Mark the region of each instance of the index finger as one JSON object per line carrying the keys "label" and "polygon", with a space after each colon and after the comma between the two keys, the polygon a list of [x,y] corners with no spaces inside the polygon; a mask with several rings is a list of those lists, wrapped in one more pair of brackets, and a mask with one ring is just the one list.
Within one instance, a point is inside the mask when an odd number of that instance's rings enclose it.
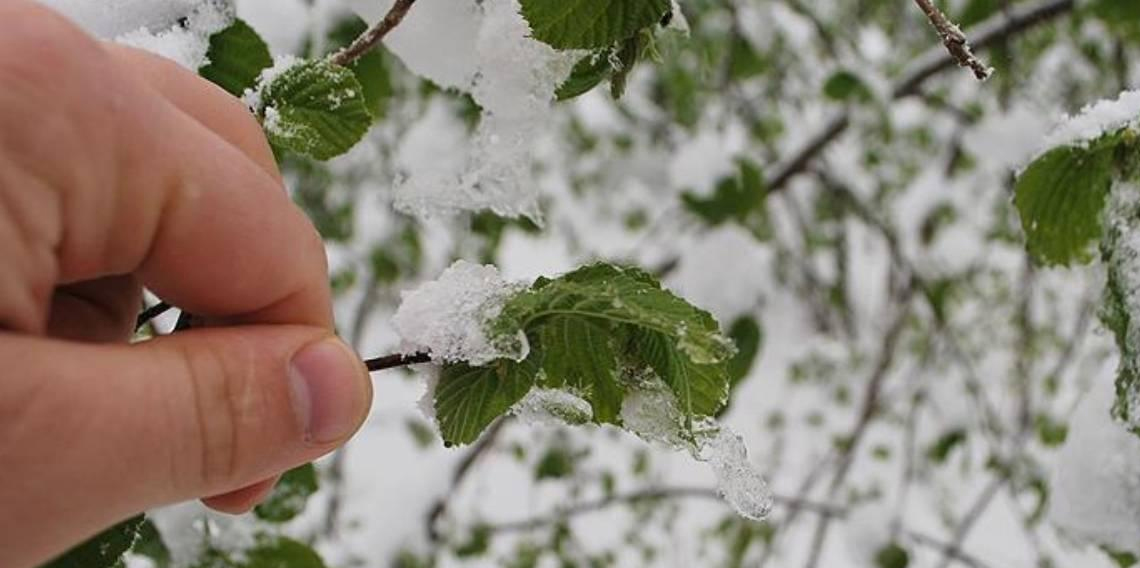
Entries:
{"label": "index finger", "polygon": [[[13,23],[0,39],[0,83],[14,86],[0,91],[0,157],[11,161],[23,177],[43,182],[32,193],[0,180],[1,198],[37,202],[35,206],[56,213],[52,230],[35,231],[19,250],[4,250],[5,254],[52,258],[53,263],[25,261],[35,275],[8,274],[40,288],[132,272],[164,299],[195,313],[242,322],[311,324],[332,327],[331,305],[323,243],[310,222],[290,200],[279,182],[238,148],[164,98],[153,87],[126,70],[99,44],[57,15],[34,4],[18,2],[0,6],[0,20]],[[38,289],[30,296],[51,296]],[[48,110],[50,121],[39,120]]]}

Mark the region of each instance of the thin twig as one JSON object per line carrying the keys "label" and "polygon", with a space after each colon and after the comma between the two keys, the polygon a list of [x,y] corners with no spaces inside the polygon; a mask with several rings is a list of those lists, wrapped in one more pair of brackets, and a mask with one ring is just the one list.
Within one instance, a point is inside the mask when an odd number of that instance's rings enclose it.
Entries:
{"label": "thin twig", "polygon": [[[685,498],[704,499],[724,502],[723,498],[716,489],[697,487],[673,487],[640,490],[584,502],[563,508],[548,514],[515,521],[491,525],[490,530],[495,533],[512,532],[527,532],[556,524],[571,517],[600,511],[613,506],[650,501]],[[824,503],[815,502],[796,497],[776,496],[772,498],[777,505],[792,507],[827,517],[845,517],[847,513],[843,508]]]}
{"label": "thin twig", "polygon": [[431,362],[430,354],[421,352],[412,354],[395,354],[368,359],[367,358],[364,362],[370,373],[371,372]]}
{"label": "thin twig", "polygon": [[333,63],[343,66],[350,65],[368,52],[383,40],[386,35],[400,24],[416,0],[397,0],[388,12],[378,23],[356,39],[348,46],[332,55],[330,59]]}
{"label": "thin twig", "polygon": [[173,308],[174,307],[165,302],[161,302],[153,306],[146,308],[137,316],[135,330],[137,332],[152,320],[160,316]]}
{"label": "thin twig", "polygon": [[993,68],[985,64],[975,56],[967,38],[960,28],[948,19],[948,17],[929,0],[914,0],[927,17],[937,32],[947,50],[960,66],[972,70],[976,78],[981,81],[988,79],[993,73]]}

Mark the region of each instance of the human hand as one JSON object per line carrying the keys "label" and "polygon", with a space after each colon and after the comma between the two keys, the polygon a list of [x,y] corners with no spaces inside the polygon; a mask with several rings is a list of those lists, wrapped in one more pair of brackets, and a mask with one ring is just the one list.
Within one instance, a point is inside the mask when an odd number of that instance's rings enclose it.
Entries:
{"label": "human hand", "polygon": [[[344,442],[363,422],[372,395],[366,372],[356,355],[334,336],[323,245],[310,223],[288,199],[261,130],[240,102],[171,63],[137,51],[100,44],[51,11],[25,0],[0,2],[0,263],[0,358],[6,368],[0,381],[0,566],[19,568],[42,562],[117,521],[154,506],[204,496],[208,505],[227,512],[245,511],[266,495],[280,472],[320,456]],[[207,320],[207,327],[128,346],[143,287]]]}

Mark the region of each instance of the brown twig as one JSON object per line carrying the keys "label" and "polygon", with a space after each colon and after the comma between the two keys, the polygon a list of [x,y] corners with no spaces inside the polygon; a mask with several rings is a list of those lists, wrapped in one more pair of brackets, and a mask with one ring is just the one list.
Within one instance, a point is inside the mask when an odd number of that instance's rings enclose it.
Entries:
{"label": "brown twig", "polygon": [[349,45],[331,56],[330,60],[334,63],[343,66],[350,65],[368,52],[383,40],[385,36],[401,23],[416,0],[396,0],[392,7],[378,23],[356,39]]}
{"label": "brown twig", "polygon": [[420,352],[412,354],[396,354],[367,359],[364,362],[370,373],[373,372],[395,368],[431,362],[431,354]]}
{"label": "brown twig", "polygon": [[950,21],[946,15],[929,0],[915,0],[916,4],[920,7],[937,32],[947,50],[961,68],[970,68],[978,80],[983,81],[989,78],[993,72],[993,68],[984,63],[974,55],[967,37],[957,25]]}

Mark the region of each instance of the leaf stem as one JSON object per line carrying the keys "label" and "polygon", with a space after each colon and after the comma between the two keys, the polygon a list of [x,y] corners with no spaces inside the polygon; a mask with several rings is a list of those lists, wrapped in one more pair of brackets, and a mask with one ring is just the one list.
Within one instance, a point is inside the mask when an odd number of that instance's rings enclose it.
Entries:
{"label": "leaf stem", "polygon": [[374,26],[355,39],[351,44],[331,56],[330,60],[337,65],[348,66],[360,58],[382,41],[387,34],[400,24],[416,0],[397,0],[382,19]]}

